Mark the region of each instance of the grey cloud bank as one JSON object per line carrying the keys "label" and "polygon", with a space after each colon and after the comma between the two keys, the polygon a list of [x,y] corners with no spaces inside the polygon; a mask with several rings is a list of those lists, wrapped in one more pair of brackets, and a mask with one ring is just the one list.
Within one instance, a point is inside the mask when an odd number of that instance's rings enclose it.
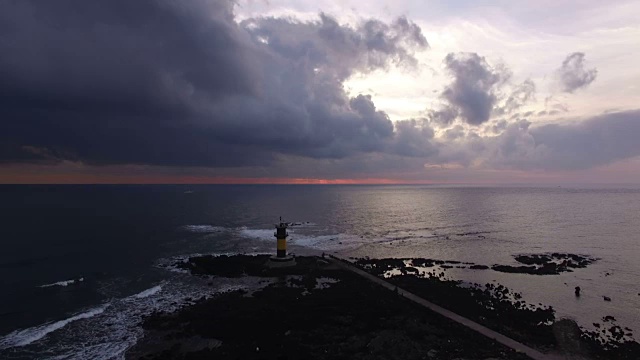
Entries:
{"label": "grey cloud bank", "polygon": [[458,144],[444,143],[440,145],[442,159],[435,159],[445,163],[451,161],[466,165],[475,161],[480,168],[531,170],[583,170],[625,159],[640,156],[640,143],[636,140],[640,132],[640,110],[599,115],[580,121],[563,124],[553,124],[535,125],[526,120],[517,120],[510,123],[502,122],[495,126],[500,127],[498,135],[481,137],[474,133],[462,136],[459,128],[451,133],[447,132],[447,137],[457,139]]}

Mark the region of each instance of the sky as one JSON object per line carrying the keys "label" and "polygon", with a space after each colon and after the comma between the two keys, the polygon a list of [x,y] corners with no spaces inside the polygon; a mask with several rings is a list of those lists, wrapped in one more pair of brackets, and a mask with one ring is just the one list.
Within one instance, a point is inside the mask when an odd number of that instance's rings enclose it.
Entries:
{"label": "sky", "polygon": [[0,0],[0,183],[158,183],[443,184],[493,184],[640,183],[640,69],[637,65],[640,54],[640,5],[637,1],[555,0],[522,1],[326,0],[139,0],[82,1]]}

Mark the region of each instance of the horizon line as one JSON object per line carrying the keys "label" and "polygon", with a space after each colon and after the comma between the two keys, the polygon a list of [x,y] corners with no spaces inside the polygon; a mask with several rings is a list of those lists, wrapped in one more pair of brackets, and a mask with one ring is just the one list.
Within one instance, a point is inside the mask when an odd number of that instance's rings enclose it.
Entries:
{"label": "horizon line", "polygon": [[581,182],[564,180],[557,178],[542,179],[538,178],[522,178],[517,181],[488,181],[487,179],[478,181],[458,181],[408,180],[381,177],[343,178],[266,177],[200,176],[177,176],[173,175],[155,176],[140,176],[125,174],[114,175],[84,174],[33,174],[12,174],[0,178],[0,185],[409,185],[456,186],[546,186],[605,185],[634,186],[640,185],[638,182]]}
{"label": "horizon line", "polygon": [[142,186],[146,185],[189,186],[226,185],[230,186],[241,185],[269,185],[286,186],[290,185],[295,186],[380,186],[414,186],[418,185],[429,186],[482,186],[545,187],[582,186],[640,186],[640,183],[624,182],[587,182],[583,183],[571,182],[542,182],[538,183],[514,182],[414,182],[391,182],[387,183],[363,182],[239,182],[235,183],[223,182],[119,182],[24,182],[22,183],[0,182],[0,186],[81,186],[79,185],[130,186],[137,185]]}

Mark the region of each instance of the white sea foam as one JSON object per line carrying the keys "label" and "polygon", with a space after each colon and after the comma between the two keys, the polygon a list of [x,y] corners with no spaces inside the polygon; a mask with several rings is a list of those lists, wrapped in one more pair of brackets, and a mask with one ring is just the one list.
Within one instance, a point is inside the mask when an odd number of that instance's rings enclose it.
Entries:
{"label": "white sea foam", "polygon": [[253,239],[266,240],[274,240],[275,229],[249,229],[245,227],[237,229],[240,236]]}
{"label": "white sea foam", "polygon": [[223,232],[227,230],[227,228],[217,226],[207,225],[185,225],[181,228],[186,231],[196,233],[218,233]]}
{"label": "white sea foam", "polygon": [[297,234],[293,233],[291,237],[290,243],[299,246],[320,250],[349,249],[349,248],[361,245],[365,241],[356,235],[343,234],[327,235],[317,235]]}
{"label": "white sea foam", "polygon": [[133,295],[134,298],[140,299],[148,297],[156,294],[162,290],[162,285],[158,285],[143,291],[137,294]]}
{"label": "white sea foam", "polygon": [[177,275],[172,278],[138,293],[119,299],[115,299],[100,307],[73,316],[64,320],[17,331],[0,338],[0,358],[9,353],[13,356],[19,358],[75,359],[99,359],[103,360],[124,359],[127,350],[134,345],[143,335],[143,331],[139,325],[144,317],[155,312],[172,313],[202,298],[209,298],[218,293],[242,289],[248,290],[257,289],[269,284],[264,279],[248,277],[237,279],[216,278],[210,286],[211,279],[205,280]]}
{"label": "white sea foam", "polygon": [[[326,251],[351,249],[360,246],[365,243],[372,243],[371,239],[364,239],[359,236],[355,235],[341,233],[335,234],[320,234],[316,232],[310,232],[307,230],[298,230],[294,228],[289,228],[288,232],[290,235],[289,240],[289,244],[304,247],[311,249]],[[250,229],[243,227],[236,230],[241,237],[258,240],[269,241],[274,241],[274,229]]]}
{"label": "white sea foam", "polygon": [[292,222],[288,224],[290,228],[301,228],[316,227],[317,225],[316,223],[308,222]]}
{"label": "white sea foam", "polygon": [[30,344],[39,340],[51,333],[62,328],[71,323],[82,319],[86,319],[103,313],[108,306],[107,304],[73,316],[66,319],[22,330],[15,331],[1,338],[0,339],[0,349],[24,346]]}
{"label": "white sea foam", "polygon": [[87,359],[98,360],[124,360],[126,351],[132,344],[128,342],[108,342],[79,348],[73,353],[69,353],[51,357],[47,360],[83,360]]}
{"label": "white sea foam", "polygon": [[44,288],[58,286],[66,286],[80,282],[84,282],[84,278],[80,278],[78,279],[74,279],[56,282],[55,283],[47,284],[39,286],[40,288]]}
{"label": "white sea foam", "polygon": [[[313,230],[317,225],[313,223],[301,222],[297,222],[287,230],[290,235],[290,243],[294,245],[320,250],[344,249],[362,244],[364,241],[358,236],[346,234],[319,234]],[[264,241],[274,241],[275,228],[259,228],[259,229],[243,227],[235,228],[227,228],[208,225],[186,225],[182,228],[188,231],[198,233],[213,233],[228,232],[233,233],[243,238]],[[205,254],[193,254],[189,256],[208,255],[233,255],[239,253],[219,252],[213,252]]]}

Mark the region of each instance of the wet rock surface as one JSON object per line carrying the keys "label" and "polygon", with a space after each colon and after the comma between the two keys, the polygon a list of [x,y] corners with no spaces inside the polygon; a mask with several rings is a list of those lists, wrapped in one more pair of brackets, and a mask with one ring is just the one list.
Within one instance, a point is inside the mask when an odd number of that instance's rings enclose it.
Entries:
{"label": "wet rock surface", "polygon": [[[230,256],[193,258],[180,266],[199,276],[241,276],[245,274],[268,277],[275,282],[262,290],[249,294],[242,291],[229,292],[212,299],[198,301],[195,305],[174,314],[154,314],[144,320],[145,338],[126,355],[131,359],[402,359],[527,359],[524,355],[518,354],[491,340],[427,310],[395,294],[356,275],[313,257],[297,257],[297,267],[281,269],[265,269],[257,266],[268,257]],[[338,280],[324,287],[316,286],[322,277]],[[202,339],[210,339],[213,346],[202,348],[208,343]],[[165,346],[148,345],[164,342]]]}

